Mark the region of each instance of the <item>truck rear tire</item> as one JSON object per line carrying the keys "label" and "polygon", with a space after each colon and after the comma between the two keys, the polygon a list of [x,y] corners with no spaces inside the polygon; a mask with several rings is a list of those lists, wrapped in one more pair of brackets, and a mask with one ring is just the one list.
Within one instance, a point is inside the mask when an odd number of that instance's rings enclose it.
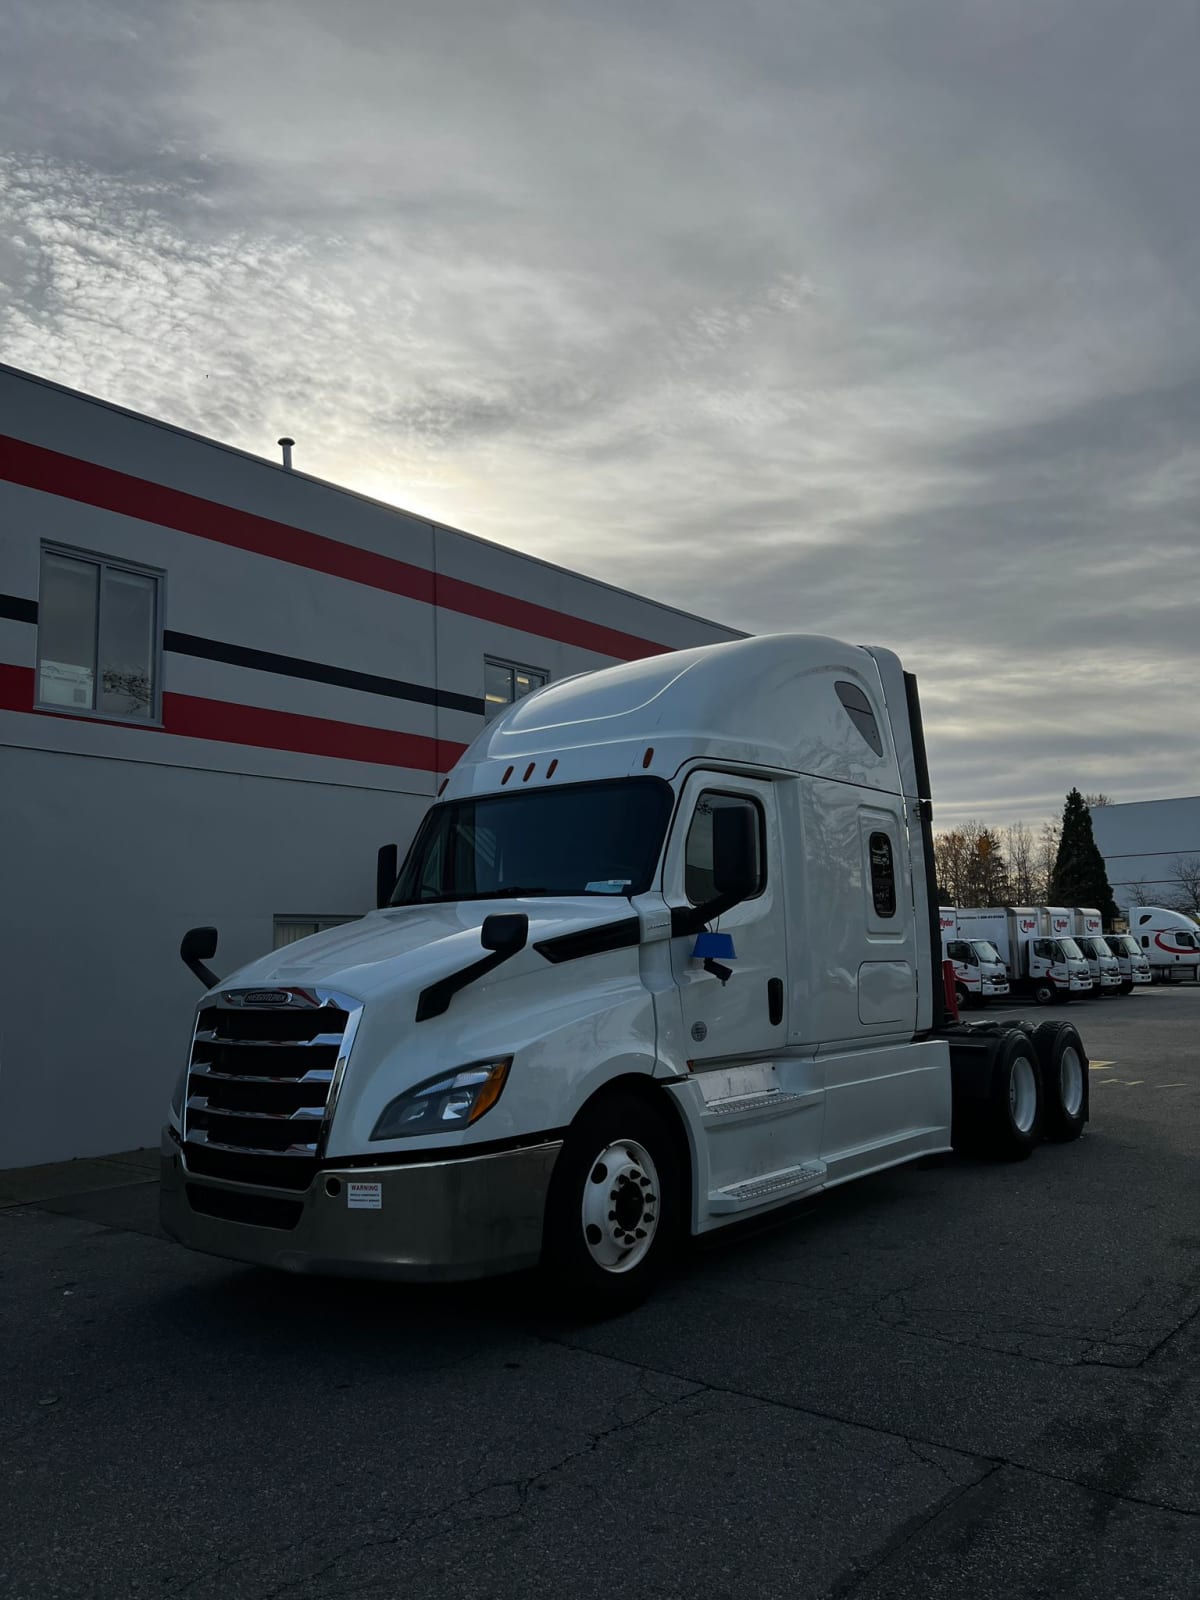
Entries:
{"label": "truck rear tire", "polygon": [[1034,1029],[1033,1040],[1041,1070],[1045,1138],[1057,1142],[1068,1142],[1080,1137],[1088,1119],[1090,1094],[1089,1063],[1079,1034],[1073,1025],[1062,1022],[1045,1022]]}
{"label": "truck rear tire", "polygon": [[1013,1029],[1000,1040],[993,1066],[991,1091],[981,1131],[984,1150],[996,1159],[1015,1162],[1026,1159],[1042,1137],[1043,1103],[1041,1075],[1034,1043],[1024,1032]]}
{"label": "truck rear tire", "polygon": [[553,1174],[545,1214],[542,1267],[551,1298],[558,1307],[589,1317],[602,1317],[630,1309],[651,1293],[672,1253],[682,1225],[682,1167],[677,1140],[666,1116],[638,1095],[615,1090],[585,1107],[569,1130]]}

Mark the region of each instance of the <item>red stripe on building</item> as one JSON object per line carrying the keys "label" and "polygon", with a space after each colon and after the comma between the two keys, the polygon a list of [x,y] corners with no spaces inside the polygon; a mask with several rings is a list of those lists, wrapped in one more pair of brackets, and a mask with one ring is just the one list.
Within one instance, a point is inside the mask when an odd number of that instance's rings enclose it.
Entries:
{"label": "red stripe on building", "polygon": [[[132,723],[102,724],[232,744],[383,765],[388,767],[433,772],[447,772],[466,748],[463,744],[413,734],[165,691],[162,729]],[[34,712],[35,675],[34,670],[0,663],[0,710]],[[67,712],[38,712],[78,721],[95,720]]]}
{"label": "red stripe on building", "polygon": [[0,478],[31,488],[343,579],[625,661],[667,652],[670,647],[462,580],[440,576],[416,565],[0,434]]}

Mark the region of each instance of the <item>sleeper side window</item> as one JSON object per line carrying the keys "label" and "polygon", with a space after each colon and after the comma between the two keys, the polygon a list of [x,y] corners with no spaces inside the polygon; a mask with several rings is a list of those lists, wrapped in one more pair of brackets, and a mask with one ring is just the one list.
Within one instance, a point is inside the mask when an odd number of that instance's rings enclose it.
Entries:
{"label": "sleeper side window", "polygon": [[704,905],[716,897],[713,868],[713,813],[720,809],[743,808],[751,812],[755,822],[756,856],[756,886],[750,899],[762,893],[766,883],[765,825],[762,810],[756,801],[749,797],[706,790],[698,799],[685,843],[685,892],[692,905]]}
{"label": "sleeper side window", "polygon": [[881,830],[870,833],[869,848],[872,898],[875,914],[882,918],[895,917],[897,906],[894,857],[891,838]]}
{"label": "sleeper side window", "polygon": [[884,752],[882,739],[873,709],[864,691],[855,684],[838,680],[835,684],[835,691],[848,716],[863,739],[875,754],[882,757]]}

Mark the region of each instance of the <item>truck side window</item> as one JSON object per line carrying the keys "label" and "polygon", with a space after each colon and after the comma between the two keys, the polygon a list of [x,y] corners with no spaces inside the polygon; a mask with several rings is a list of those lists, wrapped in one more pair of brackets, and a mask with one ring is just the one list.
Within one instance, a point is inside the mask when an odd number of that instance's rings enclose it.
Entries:
{"label": "truck side window", "polygon": [[971,953],[967,944],[962,941],[952,941],[947,946],[947,954],[949,959],[961,963],[971,963]]}
{"label": "truck side window", "polygon": [[766,885],[765,828],[762,810],[755,800],[746,797],[706,790],[698,799],[685,844],[685,892],[692,905],[703,905],[715,897],[712,845],[712,814],[718,808],[742,807],[751,810],[756,822],[755,834],[757,841],[756,864],[756,887],[751,898],[761,893]]}
{"label": "truck side window", "polygon": [[876,719],[869,700],[860,687],[845,681],[836,681],[835,691],[844,709],[863,739],[877,756],[884,756],[883,745]]}
{"label": "truck side window", "polygon": [[897,907],[894,863],[891,838],[885,833],[877,831],[870,834],[869,843],[869,853],[873,904],[876,915],[882,918],[895,916]]}

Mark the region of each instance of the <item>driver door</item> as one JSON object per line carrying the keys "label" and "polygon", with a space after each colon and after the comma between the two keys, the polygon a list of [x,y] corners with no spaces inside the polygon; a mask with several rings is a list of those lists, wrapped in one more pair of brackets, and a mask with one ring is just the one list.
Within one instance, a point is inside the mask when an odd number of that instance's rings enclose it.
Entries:
{"label": "driver door", "polygon": [[685,1050],[695,1069],[746,1060],[763,1060],[781,1052],[787,1039],[787,934],[775,796],[770,783],[715,773],[695,773],[687,781],[679,810],[680,824],[672,840],[664,885],[668,902],[672,907],[698,906],[713,898],[712,817],[716,808],[741,807],[750,809],[758,829],[757,891],[711,924],[713,930],[733,937],[733,958],[718,957],[728,974],[706,970],[703,960],[694,956],[695,934],[672,939],[672,970],[680,995]]}

